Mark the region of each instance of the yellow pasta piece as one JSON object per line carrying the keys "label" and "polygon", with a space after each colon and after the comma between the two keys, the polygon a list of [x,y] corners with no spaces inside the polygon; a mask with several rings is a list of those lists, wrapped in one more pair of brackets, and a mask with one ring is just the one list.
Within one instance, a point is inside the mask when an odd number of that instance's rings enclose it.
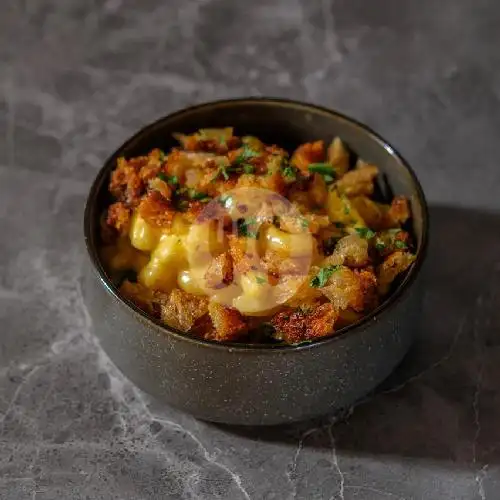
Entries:
{"label": "yellow pasta piece", "polygon": [[147,265],[142,269],[139,275],[139,282],[150,288],[165,291],[170,291],[176,284],[177,280],[178,268],[185,265],[185,254],[181,238],[175,235],[163,235],[162,239],[151,255],[151,258]]}
{"label": "yellow pasta piece", "polygon": [[314,245],[313,238],[310,233],[293,234],[287,233],[273,226],[267,228],[265,233],[266,249],[279,254],[285,257],[304,256],[311,255],[314,251]]}
{"label": "yellow pasta piece", "polygon": [[187,255],[187,259],[190,267],[197,267],[207,265],[213,258],[226,250],[228,246],[227,242],[227,238],[221,227],[217,227],[214,220],[200,224],[193,224],[184,238]]}
{"label": "yellow pasta piece", "polygon": [[191,224],[184,214],[180,213],[176,213],[174,217],[172,222],[171,233],[177,235],[186,235],[189,231]]}
{"label": "yellow pasta piece", "polygon": [[226,287],[216,291],[212,290],[210,292],[210,300],[217,303],[232,307],[234,307],[233,304],[234,300],[239,297],[242,293],[241,287],[237,284],[233,282]]}
{"label": "yellow pasta piece", "polygon": [[139,215],[135,213],[132,219],[129,235],[130,237],[130,241],[133,247],[139,250],[149,252],[155,248],[159,241],[162,234],[161,229],[152,227]]}
{"label": "yellow pasta piece", "polygon": [[180,288],[184,290],[185,292],[196,295],[206,295],[206,290],[201,286],[202,280],[200,279],[201,271],[197,272],[193,269],[185,269],[180,271],[177,277],[177,282]]}

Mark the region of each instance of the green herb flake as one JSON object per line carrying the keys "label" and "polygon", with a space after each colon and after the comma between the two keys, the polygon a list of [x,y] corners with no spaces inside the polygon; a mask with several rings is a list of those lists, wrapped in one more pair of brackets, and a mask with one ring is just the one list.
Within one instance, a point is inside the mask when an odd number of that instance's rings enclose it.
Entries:
{"label": "green herb flake", "polygon": [[246,143],[245,145],[244,143],[242,152],[237,156],[233,163],[237,165],[241,164],[245,162],[249,159],[260,156],[260,153],[251,149]]}
{"label": "green herb flake", "polygon": [[375,246],[376,250],[381,251],[383,251],[384,250],[386,246],[385,245],[382,241],[378,240],[377,239]]}
{"label": "green herb flake", "polygon": [[161,150],[159,150],[159,158],[162,163],[164,161],[166,156],[164,152]]}
{"label": "green herb flake", "polygon": [[253,217],[246,219],[239,219],[237,223],[238,231],[238,235],[244,237],[257,239],[258,235],[258,229],[253,228],[257,223],[257,219]]}
{"label": "green herb flake", "polygon": [[211,200],[211,197],[206,194],[207,193],[198,192],[193,189],[188,190],[188,195],[190,199],[199,201],[203,202],[207,202]]}
{"label": "green herb flake", "polygon": [[243,167],[244,172],[247,174],[252,174],[255,172],[255,168],[253,165],[249,164],[244,164]]}
{"label": "green herb flake", "polygon": [[308,228],[309,226],[309,222],[308,220],[304,218],[300,218],[300,223],[302,228]]}
{"label": "green herb flake", "polygon": [[260,285],[267,283],[267,281],[264,277],[260,276],[257,276],[256,279],[256,283]]}
{"label": "green herb flake", "polygon": [[222,176],[226,181],[229,180],[229,175],[226,166],[220,165],[222,166],[219,166],[214,176],[212,177],[211,182],[215,182],[222,174]]}
{"label": "green herb flake", "polygon": [[336,177],[336,172],[334,168],[331,164],[327,163],[312,163],[307,166],[310,173],[318,173],[324,177],[325,182],[333,182]]}
{"label": "green herb flake", "polygon": [[335,222],[335,224],[334,224],[336,228],[344,228],[345,226],[345,224],[341,222]]}
{"label": "green herb flake", "polygon": [[157,176],[158,178],[172,186],[176,186],[180,183],[177,176],[170,176],[167,174],[163,172],[159,172]]}
{"label": "green herb flake", "polygon": [[295,180],[297,176],[296,168],[295,167],[290,165],[286,165],[282,170],[282,172],[283,176],[290,180]]}
{"label": "green herb flake", "polygon": [[404,241],[400,240],[396,240],[394,244],[396,248],[401,249],[407,249],[408,247],[408,246]]}
{"label": "green herb flake", "polygon": [[320,269],[318,273],[310,282],[310,286],[314,288],[320,288],[324,287],[327,283],[329,279],[335,272],[339,271],[343,267],[340,265],[334,265],[332,266],[328,266]]}
{"label": "green herb flake", "polygon": [[157,175],[157,177],[163,181],[168,183],[169,181],[169,176],[163,172],[159,172]]}
{"label": "green herb flake", "polygon": [[358,235],[362,238],[367,240],[372,238],[375,236],[375,232],[370,229],[371,228],[363,227],[356,227],[355,229]]}

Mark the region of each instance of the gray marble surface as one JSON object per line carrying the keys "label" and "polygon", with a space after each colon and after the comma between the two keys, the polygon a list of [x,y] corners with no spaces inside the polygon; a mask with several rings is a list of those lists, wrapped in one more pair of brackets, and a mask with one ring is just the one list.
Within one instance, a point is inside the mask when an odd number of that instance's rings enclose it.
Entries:
{"label": "gray marble surface", "polygon": [[[96,499],[216,499],[475,500],[500,498],[500,219],[498,134],[500,129],[500,4],[494,0],[256,0],[251,4],[242,0],[1,0],[0,29],[0,498],[9,500]],[[233,429],[199,422],[149,399],[120,374],[96,343],[82,302],[79,280],[85,257],[82,245],[82,210],[88,187],[105,157],[139,127],[172,110],[211,99],[252,94],[298,98],[334,107],[369,124],[396,145],[415,167],[431,203],[432,241],[426,273],[425,328],[402,366],[381,389],[343,417],[277,429]]]}

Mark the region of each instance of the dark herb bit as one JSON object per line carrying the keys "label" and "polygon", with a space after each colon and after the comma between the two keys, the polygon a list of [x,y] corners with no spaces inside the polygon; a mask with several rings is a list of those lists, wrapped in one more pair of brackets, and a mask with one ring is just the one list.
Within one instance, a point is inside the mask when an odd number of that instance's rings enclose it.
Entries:
{"label": "dark herb bit", "polygon": [[332,236],[323,241],[322,245],[323,247],[323,251],[325,255],[331,255],[333,252],[338,241],[339,241],[340,237]]}
{"label": "dark herb bit", "polygon": [[340,265],[334,265],[332,266],[328,266],[320,269],[318,273],[310,282],[310,286],[314,288],[320,288],[324,287],[327,283],[329,279],[335,272],[339,271],[343,267]]}
{"label": "dark herb bit", "polygon": [[394,244],[396,248],[401,249],[407,249],[408,247],[408,246],[404,241],[400,240],[396,240]]}
{"label": "dark herb bit", "polygon": [[335,222],[335,224],[334,224],[336,228],[344,228],[345,226],[345,224],[341,222]]}
{"label": "dark herb bit", "polygon": [[176,209],[181,212],[185,212],[189,207],[189,202],[186,200],[181,200],[178,200],[176,204]]}
{"label": "dark herb bit", "polygon": [[245,162],[249,159],[260,156],[260,153],[251,149],[246,143],[245,145],[244,143],[242,152],[237,156],[233,163],[234,164],[236,165],[241,164]]}
{"label": "dark herb bit", "polygon": [[188,190],[188,195],[190,199],[199,201],[203,202],[207,202],[211,200],[211,197],[206,194],[207,193],[198,192],[193,189]]}
{"label": "dark herb bit", "polygon": [[247,174],[252,174],[255,172],[255,168],[253,165],[249,164],[244,164],[243,167],[244,172]]}
{"label": "dark herb bit", "polygon": [[260,276],[257,276],[256,279],[256,283],[260,285],[267,283],[267,281],[264,277]]}
{"label": "dark herb bit", "polygon": [[239,236],[256,239],[258,236],[258,229],[254,228],[257,223],[256,218],[252,217],[247,219],[238,219],[237,223],[238,233]]}
{"label": "dark herb bit", "polygon": [[356,227],[355,229],[358,235],[362,238],[367,239],[367,240],[372,238],[375,236],[375,232],[370,229],[371,228],[363,227]]}
{"label": "dark herb bit", "polygon": [[381,241],[377,240],[375,246],[376,250],[381,251],[383,251],[386,247],[386,245]]}

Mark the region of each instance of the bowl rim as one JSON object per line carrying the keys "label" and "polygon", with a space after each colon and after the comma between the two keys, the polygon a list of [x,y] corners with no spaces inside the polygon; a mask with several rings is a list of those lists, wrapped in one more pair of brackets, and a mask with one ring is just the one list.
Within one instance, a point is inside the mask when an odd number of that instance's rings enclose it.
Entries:
{"label": "bowl rim", "polygon": [[[386,314],[405,296],[418,276],[426,256],[428,248],[429,220],[429,208],[422,187],[413,169],[400,153],[387,141],[367,125],[336,110],[303,101],[274,97],[237,97],[237,98],[214,100],[182,108],[166,115],[143,127],[124,142],[107,158],[92,182],[85,204],[83,225],[85,244],[93,269],[103,286],[119,304],[124,305],[139,320],[158,330],[165,335],[171,335],[180,340],[201,346],[229,351],[269,353],[279,351],[292,352],[318,347],[328,343],[339,341],[348,335],[362,332],[367,327],[381,316]],[[319,113],[351,124],[367,135],[396,159],[409,176],[422,212],[422,228],[421,243],[416,253],[416,258],[406,275],[393,293],[376,308],[356,322],[342,328],[328,336],[296,344],[277,344],[218,342],[197,338],[170,326],[165,325],[159,320],[150,316],[139,308],[132,302],[122,297],[118,289],[107,276],[98,254],[97,248],[92,243],[91,229],[92,225],[91,214],[102,178],[110,173],[112,163],[120,154],[128,146],[160,125],[185,114],[205,108],[224,106],[252,105],[261,104],[277,107],[295,108],[303,112]]]}

